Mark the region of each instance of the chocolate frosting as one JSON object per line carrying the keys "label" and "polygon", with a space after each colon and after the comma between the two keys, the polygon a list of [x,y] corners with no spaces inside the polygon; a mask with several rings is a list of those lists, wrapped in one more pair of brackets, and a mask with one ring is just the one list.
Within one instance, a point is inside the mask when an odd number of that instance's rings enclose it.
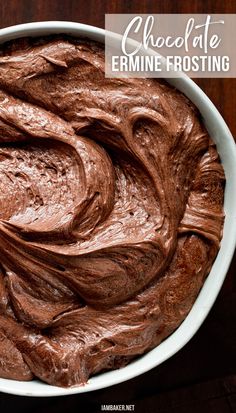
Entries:
{"label": "chocolate frosting", "polygon": [[48,383],[60,386],[69,386],[86,383],[90,375],[106,369],[118,368],[157,345],[179,326],[191,308],[218,252],[224,217],[223,210],[224,174],[216,149],[201,121],[198,111],[186,97],[163,81],[148,79],[109,79],[104,76],[104,48],[97,43],[59,36],[49,38],[16,40],[2,47],[0,59],[0,250],[0,377],[29,381],[35,376]]}

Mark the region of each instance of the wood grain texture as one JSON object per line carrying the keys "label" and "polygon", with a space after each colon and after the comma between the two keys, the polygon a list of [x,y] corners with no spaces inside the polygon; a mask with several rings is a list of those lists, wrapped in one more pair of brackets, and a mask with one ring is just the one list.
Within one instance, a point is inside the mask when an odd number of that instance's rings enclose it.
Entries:
{"label": "wood grain texture", "polygon": [[[223,288],[208,318],[194,338],[177,354],[159,367],[144,375],[130,381],[111,388],[98,391],[94,393],[54,399],[30,399],[4,395],[0,395],[0,411],[4,412],[16,406],[18,411],[59,413],[80,411],[92,413],[101,411],[101,404],[116,403],[135,403],[135,412],[160,413],[168,412],[185,413],[205,412],[210,413],[231,413],[236,412],[236,282],[235,274],[236,268],[236,256],[231,266]],[[113,0],[109,1],[98,0],[0,0],[0,27],[35,21],[60,20],[66,20],[80,22],[104,28],[105,13],[236,13],[236,0],[165,0],[127,1]],[[197,79],[195,80],[214,103],[226,121],[234,136],[236,137],[236,79]]]}

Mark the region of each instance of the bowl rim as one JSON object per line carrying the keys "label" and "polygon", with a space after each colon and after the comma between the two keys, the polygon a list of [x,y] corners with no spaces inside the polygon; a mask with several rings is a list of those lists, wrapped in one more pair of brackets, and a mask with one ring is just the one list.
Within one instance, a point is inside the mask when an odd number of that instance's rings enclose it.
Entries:
{"label": "bowl rim", "polygon": [[[215,261],[207,278],[195,302],[186,318],[174,332],[156,347],[121,369],[113,370],[91,377],[86,385],[67,388],[52,386],[36,380],[24,382],[0,378],[0,391],[15,395],[44,397],[49,396],[57,396],[77,394],[96,390],[112,386],[128,380],[140,375],[159,365],[176,353],[193,337],[207,316],[221,288],[233,256],[236,243],[236,149],[235,143],[227,125],[214,105],[201,89],[187,75],[183,74],[175,79],[169,78],[165,80],[174,86],[185,94],[198,108],[209,132],[215,142],[222,161],[226,176],[225,200],[224,204],[226,215],[221,246]],[[59,33],[79,37],[85,37],[105,43],[105,30],[94,26],[68,21],[41,21],[16,25],[0,29],[0,43],[26,36],[34,36],[34,37]],[[226,142],[222,144],[222,135]]]}

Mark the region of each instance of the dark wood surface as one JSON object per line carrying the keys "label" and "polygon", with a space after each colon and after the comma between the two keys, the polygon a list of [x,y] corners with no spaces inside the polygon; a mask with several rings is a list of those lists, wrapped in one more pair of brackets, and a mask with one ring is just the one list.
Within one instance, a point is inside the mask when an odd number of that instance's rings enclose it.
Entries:
{"label": "dark wood surface", "polygon": [[[52,413],[71,412],[101,412],[101,404],[135,404],[135,412],[150,413],[166,413],[170,412],[183,413],[236,413],[236,284],[235,280],[236,262],[235,256],[222,289],[211,312],[198,332],[190,342],[177,354],[160,366],[145,374],[128,382],[106,389],[91,393],[57,398],[29,398],[0,394],[0,412],[15,411]],[[97,26],[104,27],[105,13],[236,13],[236,0],[193,0],[189,1],[167,0],[126,1],[78,0],[0,0],[0,28],[16,24],[35,21],[56,20],[76,21]],[[226,121],[234,136],[236,136],[236,79],[198,79],[197,82],[218,108]]]}

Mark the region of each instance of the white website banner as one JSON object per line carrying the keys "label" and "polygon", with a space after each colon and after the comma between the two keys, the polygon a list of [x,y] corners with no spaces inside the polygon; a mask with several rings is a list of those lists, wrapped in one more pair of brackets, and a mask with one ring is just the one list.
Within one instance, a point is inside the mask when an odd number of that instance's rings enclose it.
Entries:
{"label": "white website banner", "polygon": [[236,77],[236,14],[135,14],[107,14],[105,21],[106,37],[105,41],[106,77],[178,77],[181,70],[191,77],[217,77],[221,78]]}

